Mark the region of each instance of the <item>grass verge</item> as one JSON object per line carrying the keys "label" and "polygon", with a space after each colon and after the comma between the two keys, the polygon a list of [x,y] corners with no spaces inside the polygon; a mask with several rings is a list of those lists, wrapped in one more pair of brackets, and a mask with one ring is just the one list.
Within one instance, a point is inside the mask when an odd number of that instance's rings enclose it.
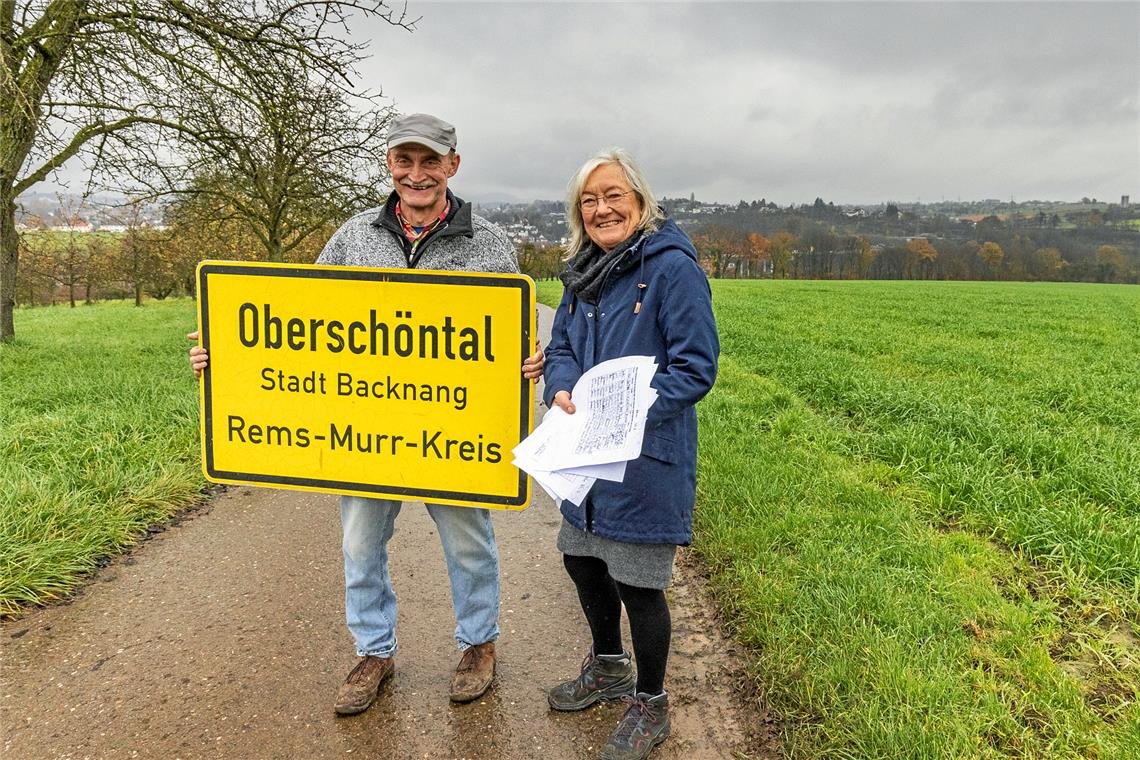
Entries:
{"label": "grass verge", "polygon": [[561,281],[556,279],[536,280],[536,297],[537,301],[553,308],[557,308],[562,296],[563,287]]}
{"label": "grass verge", "polygon": [[141,309],[123,301],[71,309],[56,307],[17,311],[17,341],[0,347],[0,480],[6,486],[0,494],[0,614],[12,614],[23,606],[65,597],[103,558],[134,542],[146,528],[199,499],[205,482],[199,468],[197,388],[187,367],[185,333],[195,326],[194,305],[189,299],[149,303]]}

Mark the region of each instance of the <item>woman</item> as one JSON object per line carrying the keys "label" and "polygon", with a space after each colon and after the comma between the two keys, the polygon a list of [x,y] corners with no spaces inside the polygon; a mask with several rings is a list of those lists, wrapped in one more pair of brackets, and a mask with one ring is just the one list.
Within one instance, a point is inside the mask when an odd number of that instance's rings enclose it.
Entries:
{"label": "woman", "polygon": [[[719,345],[708,283],[690,239],[671,221],[665,219],[639,167],[628,153],[616,147],[593,156],[571,179],[566,206],[572,257],[562,277],[565,288],[554,322],[544,370],[546,403],[574,413],[571,389],[582,374],[596,364],[619,356],[650,355],[659,363],[652,384],[659,394],[648,414],[641,456],[628,464],[623,483],[597,480],[580,507],[566,500],[560,504],[564,519],[557,542],[590,628],[593,645],[577,678],[553,688],[547,698],[555,710],[581,710],[602,699],[625,698],[631,703],[600,755],[605,760],[644,758],[669,735],[669,721],[664,679],[671,634],[670,614],[663,590],[670,584],[676,546],[691,543],[698,425],[694,405],[709,391],[715,379]],[[623,602],[629,618],[637,675],[621,642],[620,615]]]}

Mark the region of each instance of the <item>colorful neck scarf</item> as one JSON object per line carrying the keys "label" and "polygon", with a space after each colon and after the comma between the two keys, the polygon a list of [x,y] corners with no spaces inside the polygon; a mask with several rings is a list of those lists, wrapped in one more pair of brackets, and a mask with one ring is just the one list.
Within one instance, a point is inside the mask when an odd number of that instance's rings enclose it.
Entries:
{"label": "colorful neck scarf", "polygon": [[433,231],[445,221],[450,211],[450,202],[446,203],[442,213],[428,225],[421,227],[416,227],[410,224],[403,216],[399,200],[395,207],[395,213],[401,225],[404,236],[411,244],[412,251]]}

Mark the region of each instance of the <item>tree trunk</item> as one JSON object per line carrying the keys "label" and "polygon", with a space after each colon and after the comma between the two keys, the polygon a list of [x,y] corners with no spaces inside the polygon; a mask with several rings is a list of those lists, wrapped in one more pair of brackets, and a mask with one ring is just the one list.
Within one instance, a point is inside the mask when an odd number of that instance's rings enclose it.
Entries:
{"label": "tree trunk", "polygon": [[270,231],[268,258],[270,262],[283,262],[283,242],[279,231],[275,230]]}
{"label": "tree trunk", "polygon": [[15,199],[10,185],[0,189],[0,342],[10,342],[15,338],[14,317],[19,241],[15,225]]}

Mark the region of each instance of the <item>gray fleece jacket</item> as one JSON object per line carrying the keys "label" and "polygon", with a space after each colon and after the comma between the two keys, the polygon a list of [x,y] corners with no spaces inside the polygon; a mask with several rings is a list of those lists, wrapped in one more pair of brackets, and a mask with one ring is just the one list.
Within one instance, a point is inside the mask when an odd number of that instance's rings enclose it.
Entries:
{"label": "gray fleece jacket", "polygon": [[472,207],[449,190],[447,194],[451,210],[446,220],[423,240],[413,253],[395,213],[396,193],[391,193],[384,208],[368,210],[355,215],[343,224],[328,241],[316,263],[321,264],[383,268],[407,268],[502,273],[518,273],[517,255],[513,246],[503,230],[496,225],[472,213]]}

